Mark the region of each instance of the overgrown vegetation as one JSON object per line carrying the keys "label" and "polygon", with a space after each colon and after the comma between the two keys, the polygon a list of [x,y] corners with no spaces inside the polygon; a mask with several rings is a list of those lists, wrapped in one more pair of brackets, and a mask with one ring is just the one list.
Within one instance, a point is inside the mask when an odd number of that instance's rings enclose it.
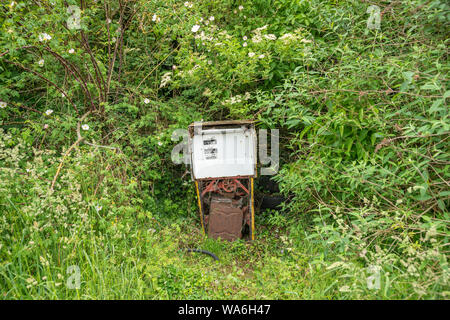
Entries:
{"label": "overgrown vegetation", "polygon": [[[0,288],[4,299],[33,298],[65,299],[139,298],[161,299],[200,298],[297,299],[447,299],[450,292],[448,262],[450,189],[448,55],[450,8],[446,1],[268,0],[236,1],[53,0],[7,1],[0,4]],[[171,140],[172,132],[198,120],[255,119],[259,128],[280,128],[281,168],[275,178],[287,200],[281,211],[257,213],[257,241],[229,243],[207,239],[201,234],[193,185],[184,167],[173,164],[169,156],[176,142]],[[182,252],[184,247],[202,247],[220,256],[221,263],[212,263],[209,257]],[[67,272],[69,266],[77,266],[81,273],[80,289],[71,289],[66,285],[72,274]],[[381,17],[379,29],[372,24],[377,7]]]}

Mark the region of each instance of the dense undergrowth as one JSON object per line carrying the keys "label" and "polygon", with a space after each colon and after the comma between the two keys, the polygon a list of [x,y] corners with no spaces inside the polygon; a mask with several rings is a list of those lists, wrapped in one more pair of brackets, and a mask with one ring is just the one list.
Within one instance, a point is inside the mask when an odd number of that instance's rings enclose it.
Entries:
{"label": "dense undergrowth", "polygon": [[[448,53],[450,6],[444,1],[335,1],[331,0],[175,1],[80,1],[39,0],[33,1],[1,1],[0,12],[0,286],[3,299],[32,298],[64,299],[141,298],[154,299],[207,298],[290,299],[447,299],[449,294],[448,252],[450,192]],[[172,164],[173,131],[198,120],[255,119],[259,128],[280,128],[281,167],[274,177],[287,200],[280,211],[259,212],[256,218],[257,240],[230,243],[208,239],[201,234],[193,185],[183,166]],[[182,251],[187,247],[207,248],[222,260],[214,263],[209,257]],[[70,289],[75,269],[80,271],[79,289]],[[377,27],[376,12],[381,18]]]}

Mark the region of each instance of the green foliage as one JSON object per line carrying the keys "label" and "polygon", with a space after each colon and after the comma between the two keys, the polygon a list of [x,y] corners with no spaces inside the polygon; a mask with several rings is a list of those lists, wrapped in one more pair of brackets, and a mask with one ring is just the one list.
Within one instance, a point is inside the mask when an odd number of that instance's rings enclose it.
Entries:
{"label": "green foliage", "polygon": [[[0,5],[0,230],[0,285],[5,299],[34,298],[280,298],[378,298],[448,298],[449,152],[448,32],[450,21],[450,6],[442,0],[372,1],[381,11],[380,29],[368,27],[368,2],[348,0],[161,1],[75,1],[47,0],[30,3],[26,1],[3,1]],[[187,171],[171,162],[172,132],[197,120],[256,119],[260,128],[280,128],[281,170],[274,178],[287,199],[282,211],[257,214],[258,239],[251,243],[239,241],[232,244],[206,239],[200,234],[194,190]],[[65,287],[67,266],[80,265],[83,280],[80,291]],[[201,246],[220,255],[221,263],[211,264],[210,258],[181,253],[179,248]],[[376,273],[380,276],[380,288],[369,288],[368,279]],[[80,13],[80,28],[70,28]],[[80,10],[68,11],[68,5],[80,6]]]}

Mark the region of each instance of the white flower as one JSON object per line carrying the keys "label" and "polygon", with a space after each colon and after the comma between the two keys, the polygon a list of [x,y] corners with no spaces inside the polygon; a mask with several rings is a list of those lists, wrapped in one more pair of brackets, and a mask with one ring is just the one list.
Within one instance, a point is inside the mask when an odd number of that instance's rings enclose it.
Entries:
{"label": "white flower", "polygon": [[0,109],[2,109],[6,108],[7,104],[6,102],[0,101]]}
{"label": "white flower", "polygon": [[247,36],[244,36],[243,39],[245,41],[248,39]]}
{"label": "white flower", "polygon": [[252,42],[254,43],[258,43],[262,41],[262,39],[261,35],[254,35],[256,36],[252,37]]}
{"label": "white flower", "polygon": [[95,206],[96,211],[99,212],[101,209],[102,211],[102,206],[100,205],[96,205],[98,206]]}
{"label": "white flower", "polygon": [[278,38],[273,34],[268,34],[263,36],[265,37],[265,38],[269,40],[275,40]]}
{"label": "white flower", "polygon": [[160,140],[158,143],[159,146],[162,146],[163,144]]}
{"label": "white flower", "polygon": [[242,102],[242,99],[241,95],[237,95],[233,97],[231,97],[231,99],[226,100],[223,102],[221,103],[224,105],[229,104],[233,104]]}
{"label": "white flower", "polygon": [[194,25],[191,30],[191,31],[195,33],[196,32],[200,29],[200,25]]}
{"label": "white flower", "polygon": [[210,21],[214,21],[215,20],[214,16],[210,16],[209,19]]}
{"label": "white flower", "polygon": [[351,292],[351,290],[349,286],[347,285],[344,286],[339,289],[340,292]]}
{"label": "white flower", "polygon": [[[200,65],[196,64],[192,69],[187,72],[191,75],[199,68],[200,68]],[[164,76],[166,75],[163,75],[163,79],[164,81]],[[170,79],[170,74],[169,76],[169,81]]]}
{"label": "white flower", "polygon": [[75,51],[72,47],[68,52],[71,54],[73,54]]}
{"label": "white flower", "polygon": [[171,72],[165,72],[167,73],[163,74],[160,85],[160,88],[165,87],[171,80]]}
{"label": "white flower", "polygon": [[46,123],[43,128],[46,129],[49,127],[48,123],[47,125]]}
{"label": "white flower", "polygon": [[42,59],[38,61],[39,66],[43,66],[44,64],[44,59]]}
{"label": "white flower", "polygon": [[266,55],[262,54],[258,56],[259,59],[263,59],[265,56]]}
{"label": "white flower", "polygon": [[208,25],[209,23],[209,21],[207,19],[205,22],[205,25]]}
{"label": "white flower", "polygon": [[145,100],[144,98],[144,103],[146,104],[150,103],[150,101],[147,97]]}
{"label": "white flower", "polygon": [[173,70],[176,70],[177,68],[176,64],[175,66],[174,64],[172,67]]}
{"label": "white flower", "polygon": [[86,131],[89,130],[89,125],[88,124],[84,124],[80,127],[82,127],[82,129]]}
{"label": "white flower", "polygon": [[268,25],[265,25],[261,27],[254,30],[255,33],[260,33],[261,31],[266,29]]}
{"label": "white flower", "polygon": [[279,38],[281,39],[279,40],[284,40],[293,39],[294,37],[291,33],[287,33],[285,34]]}
{"label": "white flower", "polygon": [[193,4],[190,2],[186,1],[184,4],[185,7],[192,8]]}
{"label": "white flower", "polygon": [[244,8],[241,4],[238,8],[241,12]]}
{"label": "white flower", "polygon": [[39,41],[42,42],[46,41],[51,40],[52,37],[46,33],[41,33],[39,36]]}
{"label": "white flower", "polygon": [[152,18],[152,21],[156,21],[157,20],[157,16],[155,13]]}
{"label": "white flower", "polygon": [[255,53],[254,52],[250,52],[249,51],[248,56],[251,57],[255,56]]}
{"label": "white flower", "polygon": [[50,115],[54,112],[53,111],[52,109],[49,109],[45,111],[45,114],[49,116]]}
{"label": "white flower", "polygon": [[43,266],[49,266],[49,262],[48,261],[45,257],[41,256],[40,255],[39,259]]}
{"label": "white flower", "polygon": [[209,66],[210,65],[212,64],[212,60],[208,60],[207,62]]}
{"label": "white flower", "polygon": [[12,1],[10,4],[11,8],[12,7],[17,3],[14,1]]}
{"label": "white flower", "polygon": [[247,42],[244,42],[243,45],[245,48],[247,46]]}

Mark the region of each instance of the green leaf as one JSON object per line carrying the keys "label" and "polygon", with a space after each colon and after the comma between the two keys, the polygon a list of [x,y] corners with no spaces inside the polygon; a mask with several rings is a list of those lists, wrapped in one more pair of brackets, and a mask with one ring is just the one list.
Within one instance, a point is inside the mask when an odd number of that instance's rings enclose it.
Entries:
{"label": "green leaf", "polygon": [[429,83],[431,82],[427,83],[420,88],[423,90],[437,90],[441,89],[434,83]]}
{"label": "green leaf", "polygon": [[443,105],[444,100],[443,99],[439,99],[437,100],[433,103],[431,107],[428,111],[429,114],[431,114],[437,111],[443,110],[443,108],[438,108],[442,105]]}

